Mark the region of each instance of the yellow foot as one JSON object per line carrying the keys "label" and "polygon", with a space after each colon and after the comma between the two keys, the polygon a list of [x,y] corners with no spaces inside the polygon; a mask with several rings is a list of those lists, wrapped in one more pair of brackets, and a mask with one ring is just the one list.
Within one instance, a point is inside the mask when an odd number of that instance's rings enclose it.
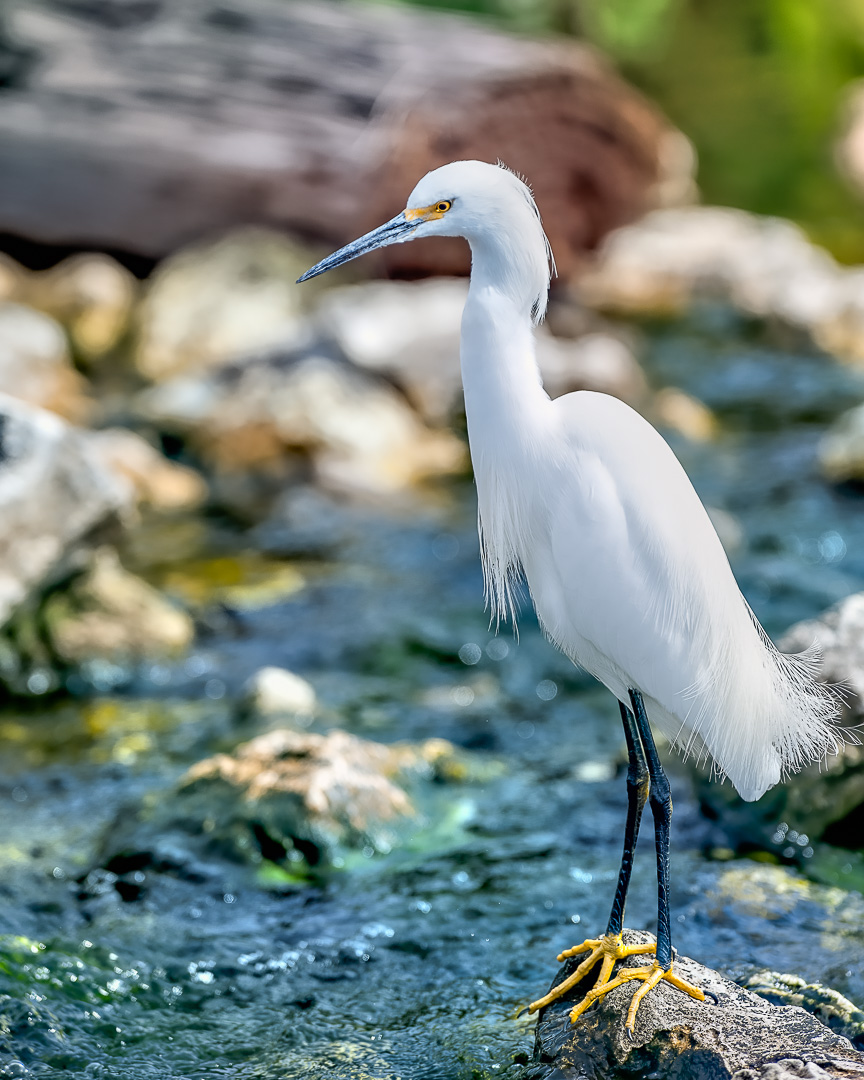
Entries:
{"label": "yellow foot", "polygon": [[594,1002],[603,998],[607,993],[629,981],[640,980],[641,984],[633,995],[627,1016],[625,1027],[629,1033],[633,1033],[636,1015],[641,1002],[651,989],[664,980],[697,1000],[704,1001],[706,996],[702,990],[682,979],[674,973],[672,966],[666,971],[655,960],[649,967],[626,968],[615,978],[603,984],[600,980],[573,1009],[570,1014],[571,1022],[575,1022]]}
{"label": "yellow foot", "polygon": [[[565,951],[558,955],[557,959],[559,963],[573,956],[588,952],[589,954],[571,975],[553,988],[543,997],[533,1002],[529,1007],[529,1012],[532,1013],[559,999],[586,976],[602,958],[602,964],[595,989],[609,985],[609,977],[616,961],[631,955],[654,953],[656,949],[655,944],[624,945],[619,934],[595,939],[588,939],[581,944]],[[575,1009],[571,1016],[574,1022],[578,1014]]]}

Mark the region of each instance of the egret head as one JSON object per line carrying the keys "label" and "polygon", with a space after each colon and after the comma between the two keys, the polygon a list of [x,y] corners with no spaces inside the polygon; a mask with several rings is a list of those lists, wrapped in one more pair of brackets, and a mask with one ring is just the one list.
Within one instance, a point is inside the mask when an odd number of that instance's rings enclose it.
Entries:
{"label": "egret head", "polygon": [[375,249],[427,236],[463,236],[471,245],[475,272],[480,271],[513,294],[515,299],[528,301],[535,319],[539,319],[545,310],[550,273],[554,265],[537,208],[528,185],[506,167],[479,161],[458,161],[430,172],[420,180],[409,197],[405,210],[381,226],[340,249],[314,266],[297,280],[303,282]]}

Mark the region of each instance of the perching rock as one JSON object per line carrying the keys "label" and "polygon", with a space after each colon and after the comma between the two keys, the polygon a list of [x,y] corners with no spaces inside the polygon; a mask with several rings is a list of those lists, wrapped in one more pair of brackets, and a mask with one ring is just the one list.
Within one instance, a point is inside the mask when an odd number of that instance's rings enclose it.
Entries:
{"label": "perching rock", "polygon": [[317,709],[317,702],[314,688],[304,679],[292,672],[279,667],[264,667],[251,677],[244,688],[247,706],[259,716],[267,718],[276,718],[295,717],[307,723]]}
{"label": "perching rock", "polygon": [[[610,993],[571,1026],[568,1013],[589,987],[581,984],[542,1011],[537,1026],[534,1065],[526,1072],[530,1080],[600,1080],[613,1074],[621,1079],[660,1076],[704,1080],[779,1080],[783,1077],[864,1077],[864,1056],[845,1038],[828,1029],[801,1007],[772,1005],[759,996],[689,958],[678,955],[674,968],[682,977],[717,998],[700,1002],[663,982],[644,998],[638,1011],[632,1040],[623,1027],[636,983],[626,984]],[[648,933],[625,930],[624,941],[634,943],[653,940]],[[615,969],[644,965],[644,957],[629,957]],[[575,969],[579,957],[562,966],[555,983]]]}
{"label": "perching rock", "polygon": [[159,592],[121,566],[114,550],[106,547],[95,552],[88,569],[70,582],[66,588],[49,596],[43,606],[41,615],[55,656],[64,664],[79,665],[95,659],[125,666],[144,659],[178,655],[188,648],[194,638],[194,624],[189,616],[169,603]]}
{"label": "perching rock", "polygon": [[80,565],[98,533],[113,530],[127,506],[127,490],[98,460],[85,436],[55,415],[0,393],[0,597],[0,625],[5,624],[15,609],[27,598],[66,575],[73,566]]}
{"label": "perching rock", "polygon": [[281,235],[256,229],[238,230],[216,242],[186,248],[163,262],[153,275],[139,314],[139,336],[136,353],[136,367],[145,378],[160,381],[179,375],[196,375],[235,360],[256,356],[265,351],[293,346],[306,335],[300,316],[300,304],[311,294],[296,287],[295,280],[311,263],[311,257]]}
{"label": "perching rock", "polygon": [[89,438],[92,449],[108,469],[131,486],[131,500],[150,505],[157,510],[167,512],[199,508],[206,498],[208,490],[204,479],[196,470],[170,460],[133,431],[123,428],[111,428],[90,432]]}
{"label": "perching rock", "polygon": [[276,470],[284,456],[300,451],[311,456],[317,480],[332,488],[378,494],[396,492],[425,477],[459,470],[464,464],[464,447],[448,432],[431,430],[424,426],[405,400],[388,382],[356,367],[313,353],[306,355],[277,354],[222,369],[207,376],[171,379],[141,395],[138,406],[145,417],[163,430],[183,435],[212,469],[230,475],[252,470]]}
{"label": "perching rock", "polygon": [[[461,406],[462,390],[459,350],[461,318],[467,294],[467,282],[460,279],[436,279],[420,282],[378,282],[333,289],[323,293],[316,312],[318,332],[333,339],[343,353],[356,365],[383,374],[398,384],[422,415],[433,424],[447,423]],[[606,333],[589,333],[574,339],[555,338],[542,326],[537,333],[537,358],[545,386],[552,397],[577,389],[590,389],[612,394],[635,405],[648,393],[645,378],[632,352],[622,341]]]}
{"label": "perching rock", "polygon": [[72,366],[64,333],[61,327],[48,315],[18,303],[0,303],[0,392],[8,394],[77,422],[84,420],[93,406],[85,391],[86,381]]}
{"label": "perching rock", "polygon": [[738,982],[775,1005],[792,1005],[804,1008],[832,1030],[849,1039],[857,1049],[864,1050],[864,1013],[847,998],[833,989],[817,983],[808,983],[798,976],[761,970]]}

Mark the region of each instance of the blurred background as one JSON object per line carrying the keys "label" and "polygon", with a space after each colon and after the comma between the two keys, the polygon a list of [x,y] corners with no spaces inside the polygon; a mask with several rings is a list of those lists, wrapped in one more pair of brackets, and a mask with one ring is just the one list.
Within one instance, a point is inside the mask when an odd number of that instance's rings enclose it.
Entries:
{"label": "blurred background", "polygon": [[[518,634],[488,628],[457,355],[469,257],[462,241],[433,240],[392,247],[300,288],[294,279],[323,255],[396,214],[423,173],[455,158],[499,159],[531,181],[559,267],[537,357],[551,395],[589,388],[617,395],[648,417],[672,444],[708,507],[748,601],[773,637],[791,651],[821,643],[824,678],[847,684],[846,721],[860,724],[864,681],[864,8],[855,0],[455,0],[451,3],[247,0],[6,0],[0,21],[0,1076],[442,1078],[548,1075],[534,1055],[534,1020],[517,1013],[549,985],[557,953],[606,924],[625,817],[624,752],[614,701],[542,639],[526,601]],[[835,1026],[864,1047],[864,753],[856,745],[747,805],[695,763],[668,758],[675,800],[672,918],[677,948],[778,1000],[833,1007]],[[653,928],[656,900],[650,835],[640,849],[627,923]]]}

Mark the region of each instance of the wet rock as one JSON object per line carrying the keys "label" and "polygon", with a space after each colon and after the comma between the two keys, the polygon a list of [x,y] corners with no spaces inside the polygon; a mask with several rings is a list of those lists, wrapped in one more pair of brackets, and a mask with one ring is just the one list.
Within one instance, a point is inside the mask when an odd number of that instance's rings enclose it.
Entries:
{"label": "wet rock", "polygon": [[86,437],[53,414],[0,394],[0,528],[0,625],[7,622],[15,609],[31,596],[63,578],[73,566],[80,565],[100,533],[113,532],[126,508],[126,490],[95,456]]}
{"label": "wet rock", "polygon": [[133,499],[161,511],[191,510],[200,507],[207,498],[208,491],[206,482],[198,471],[168,459],[140,436],[130,430],[122,428],[112,428],[92,432],[89,437],[93,450],[107,468],[131,485]]}
{"label": "wet rock", "polygon": [[266,718],[282,718],[293,716],[307,723],[317,709],[317,701],[314,688],[303,678],[285,669],[276,667],[267,667],[259,670],[247,683],[244,689],[247,706],[259,716]]}
{"label": "wet rock", "polygon": [[847,1038],[860,1050],[864,1050],[864,1013],[840,993],[818,983],[808,983],[799,976],[768,971],[750,974],[741,984],[775,1005],[792,1005],[804,1008],[832,1030]]}
{"label": "wet rock", "polygon": [[[343,353],[357,365],[384,375],[396,383],[425,418],[433,424],[447,423],[463,403],[459,351],[460,326],[467,290],[465,279],[435,279],[421,282],[380,282],[346,287],[323,293],[315,319],[321,335],[331,336]],[[537,357],[544,383],[553,398],[577,389],[599,390],[636,404],[647,395],[646,379],[627,344],[608,333],[586,333],[574,339],[555,337],[543,326],[537,332]]]}
{"label": "wet rock", "polygon": [[[801,1007],[773,1005],[718,973],[679,954],[674,965],[678,974],[717,998],[700,1002],[662,982],[640,1004],[632,1040],[623,1028],[635,984],[626,984],[610,993],[572,1026],[568,1012],[586,991],[582,985],[541,1012],[537,1027],[534,1066],[527,1071],[532,1080],[604,1077],[614,1073],[617,1077],[673,1076],[699,1080],[771,1078],[777,1080],[786,1071],[798,1076],[864,1076],[864,1056],[845,1038],[828,1029]],[[654,939],[645,932],[625,931],[625,941],[636,943]],[[575,969],[578,959],[566,962],[555,983]],[[624,960],[619,967],[639,967],[645,960],[637,956]]]}
{"label": "wet rock", "polygon": [[153,275],[139,314],[139,336],[135,359],[139,372],[148,379],[160,381],[181,374],[190,375],[209,371],[231,361],[260,355],[264,351],[296,344],[306,333],[300,318],[300,305],[306,295],[293,284],[310,262],[309,255],[280,235],[250,228],[233,233],[212,244],[202,244],[184,250],[164,261]]}
{"label": "wet rock", "polygon": [[820,466],[825,477],[833,483],[854,482],[864,482],[864,406],[859,406],[844,413],[833,423],[820,442],[818,452]]}
{"label": "wet rock", "polygon": [[49,270],[30,275],[23,289],[23,294],[30,305],[53,316],[66,328],[77,355],[85,361],[94,362],[114,349],[126,333],[138,292],[138,283],[132,274],[109,256],[99,253],[83,253],[68,258]]}
{"label": "wet rock", "polygon": [[452,472],[464,467],[465,455],[463,444],[448,432],[430,430],[421,422],[405,400],[389,383],[352,365],[313,353],[269,356],[196,378],[176,378],[146,392],[138,399],[141,413],[164,430],[184,435],[210,467],[224,474],[240,474],[252,470],[279,472],[280,462],[299,451],[311,458],[318,481],[334,489],[380,494],[395,492],[427,476]]}
{"label": "wet rock", "polygon": [[0,391],[54,412],[74,422],[85,421],[93,405],[86,394],[86,382],[71,364],[65,335],[61,327],[49,316],[21,304],[0,302]]}
{"label": "wet rock", "polygon": [[141,859],[143,851],[155,865],[163,858],[157,853],[172,848],[175,865],[212,864],[215,859],[258,868],[265,860],[290,875],[307,873],[355,850],[388,852],[416,822],[416,812],[405,786],[412,777],[445,774],[454,749],[443,740],[433,739],[421,744],[387,746],[335,730],[323,735],[279,728],[241,745],[231,754],[219,754],[193,765],[170,798],[146,805],[133,819],[122,820],[107,840],[103,865],[115,869],[120,856]]}
{"label": "wet rock", "polygon": [[190,617],[169,603],[159,592],[121,566],[114,550],[105,546],[94,553],[90,566],[63,590],[48,597],[43,607],[42,617],[55,655],[64,663],[79,665],[95,659],[125,666],[146,658],[157,658],[181,653],[189,647],[194,637],[194,626]]}

